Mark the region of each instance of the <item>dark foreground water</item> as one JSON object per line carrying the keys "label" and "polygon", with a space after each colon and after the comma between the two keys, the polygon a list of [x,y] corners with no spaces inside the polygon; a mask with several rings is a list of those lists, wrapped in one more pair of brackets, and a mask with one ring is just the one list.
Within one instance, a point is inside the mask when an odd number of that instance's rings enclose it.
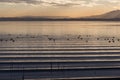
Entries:
{"label": "dark foreground water", "polygon": [[120,26],[118,22],[0,22],[0,33],[1,31],[0,38],[0,80],[60,80],[67,79],[65,80],[74,79],[87,79],[108,78],[120,78],[120,38],[119,34],[120,34],[119,30]]}

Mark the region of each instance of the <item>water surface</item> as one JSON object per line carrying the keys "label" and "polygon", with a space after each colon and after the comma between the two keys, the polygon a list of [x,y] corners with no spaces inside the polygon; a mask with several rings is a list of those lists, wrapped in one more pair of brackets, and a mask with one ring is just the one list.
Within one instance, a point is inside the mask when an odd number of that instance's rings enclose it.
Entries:
{"label": "water surface", "polygon": [[23,33],[28,34],[37,34],[50,35],[54,35],[71,34],[81,34],[85,35],[83,34],[92,35],[90,34],[95,35],[120,35],[120,24],[119,22],[105,21],[10,21],[6,22],[2,21],[4,22],[0,22],[0,33],[6,33],[19,34]]}

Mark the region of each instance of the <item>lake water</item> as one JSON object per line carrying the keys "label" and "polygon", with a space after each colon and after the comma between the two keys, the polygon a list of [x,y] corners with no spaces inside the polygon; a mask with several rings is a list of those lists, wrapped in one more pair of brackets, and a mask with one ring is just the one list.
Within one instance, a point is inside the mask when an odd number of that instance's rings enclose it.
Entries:
{"label": "lake water", "polygon": [[0,22],[0,33],[4,33],[21,34],[34,34],[51,35],[55,35],[72,34],[77,34],[77,35],[81,34],[85,35],[83,34],[92,35],[120,35],[120,24],[119,22],[105,21],[19,21],[21,22],[17,21],[12,21],[14,22],[10,21],[12,22]]}
{"label": "lake water", "polygon": [[119,22],[115,22],[109,21],[110,22],[96,21],[50,21],[52,22],[44,21],[13,21],[9,22],[0,22],[0,80],[33,80],[45,80],[67,79],[65,80],[73,79],[104,78],[120,78],[120,28],[120,24]]}
{"label": "lake water", "polygon": [[[89,46],[119,46],[120,44],[120,24],[119,22],[105,21],[11,21],[8,22],[0,22],[0,32],[1,34],[0,38],[3,38],[4,40],[1,45],[2,45],[2,47],[8,46],[7,47],[11,46],[12,47],[20,47],[43,48],[81,48],[79,47],[84,45]],[[3,35],[6,34],[12,34],[11,36],[9,35]],[[10,42],[14,41],[14,44]],[[14,40],[11,40],[12,37]],[[8,42],[5,42],[6,41]]]}

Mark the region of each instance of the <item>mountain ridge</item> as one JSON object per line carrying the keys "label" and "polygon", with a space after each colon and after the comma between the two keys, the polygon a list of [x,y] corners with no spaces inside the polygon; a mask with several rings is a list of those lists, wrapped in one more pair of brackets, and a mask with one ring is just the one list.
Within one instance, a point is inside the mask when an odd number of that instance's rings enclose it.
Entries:
{"label": "mountain ridge", "polygon": [[120,18],[120,10],[114,10],[100,15],[96,15],[87,17],[85,18],[89,18],[90,20],[90,18],[101,19],[111,19]]}
{"label": "mountain ridge", "polygon": [[97,15],[85,17],[76,18],[64,17],[57,17],[59,16],[55,17],[53,17],[47,16],[49,17],[45,16],[47,17],[41,16],[31,16],[17,17],[2,17],[1,16],[0,21],[120,21],[120,10],[114,10],[100,15]]}

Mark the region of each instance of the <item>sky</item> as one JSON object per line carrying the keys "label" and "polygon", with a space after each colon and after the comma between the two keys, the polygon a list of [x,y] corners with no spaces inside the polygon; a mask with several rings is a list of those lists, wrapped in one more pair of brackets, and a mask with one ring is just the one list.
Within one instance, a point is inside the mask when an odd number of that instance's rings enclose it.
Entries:
{"label": "sky", "polygon": [[49,16],[70,17],[81,17],[95,15],[104,14],[102,13],[108,12],[113,10],[117,10],[120,9],[120,0],[0,0],[0,17],[11,17],[28,16]]}

